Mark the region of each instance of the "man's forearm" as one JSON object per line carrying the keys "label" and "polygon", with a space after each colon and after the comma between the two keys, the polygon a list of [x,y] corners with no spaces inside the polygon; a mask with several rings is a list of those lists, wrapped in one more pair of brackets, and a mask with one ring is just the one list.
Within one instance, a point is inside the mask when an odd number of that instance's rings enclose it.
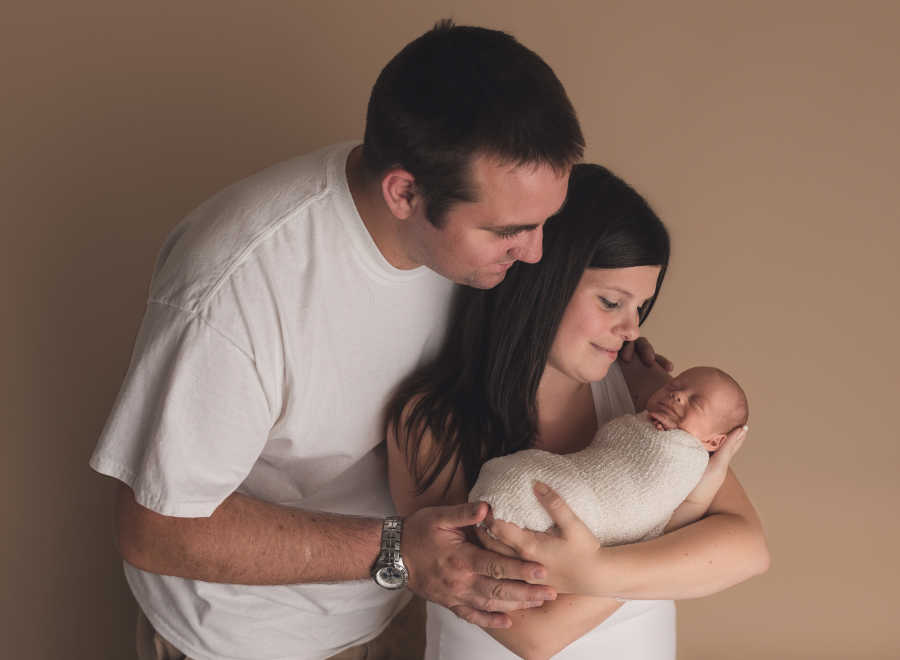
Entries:
{"label": "man's forearm", "polygon": [[379,551],[382,524],[380,520],[306,511],[269,503],[236,493],[227,498],[209,518],[179,518],[160,515],[137,504],[130,488],[121,484],[117,505],[117,540],[123,558],[136,567],[156,573],[214,582],[263,585],[342,581],[367,578]]}

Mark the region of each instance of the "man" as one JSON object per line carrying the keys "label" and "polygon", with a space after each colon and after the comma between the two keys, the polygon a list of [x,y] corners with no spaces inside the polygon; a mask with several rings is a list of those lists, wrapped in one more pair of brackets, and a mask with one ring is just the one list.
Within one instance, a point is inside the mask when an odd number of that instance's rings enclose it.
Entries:
{"label": "man", "polygon": [[129,372],[91,461],[92,468],[122,481],[117,509],[118,541],[128,581],[142,611],[141,626],[161,644],[191,658],[325,658],[375,637],[410,598],[403,585],[465,618],[484,626],[508,626],[507,611],[537,605],[556,596],[552,589],[527,584],[543,567],[495,555],[467,542],[463,529],[484,517],[486,505],[427,508],[398,523],[388,494],[380,425],[382,407],[392,387],[436,347],[444,327],[452,281],[481,288],[496,286],[514,262],[540,260],[543,223],[564,204],[570,166],[582,156],[583,140],[575,114],[558,79],[542,60],[504,33],[443,22],[402,50],[383,70],[372,90],[363,145],[337,145],[275,166],[231,186],[201,205],[173,231],[160,253]]}

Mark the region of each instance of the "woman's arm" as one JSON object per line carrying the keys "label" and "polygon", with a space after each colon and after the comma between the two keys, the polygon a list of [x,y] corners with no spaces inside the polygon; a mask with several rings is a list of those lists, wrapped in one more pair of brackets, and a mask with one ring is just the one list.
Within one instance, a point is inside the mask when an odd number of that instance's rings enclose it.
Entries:
{"label": "woman's arm", "polygon": [[511,612],[513,624],[509,629],[485,629],[488,633],[512,652],[527,660],[546,660],[554,656],[571,643],[593,630],[620,607],[622,603],[614,599],[565,594],[559,596],[556,601],[545,603],[542,607]]}
{"label": "woman's arm", "polygon": [[[614,599],[572,595],[565,595],[536,607],[510,612],[511,626],[507,628],[483,628],[491,635],[514,653],[529,660],[542,660],[550,657],[601,623],[622,604]],[[468,489],[461,469],[445,468],[427,491],[418,495],[406,454],[400,449],[393,429],[389,429],[387,439],[388,468],[390,488],[398,513],[407,515],[422,507],[466,502]],[[426,432],[422,438],[418,457],[422,464],[427,463],[433,438]]]}
{"label": "woman's arm", "polygon": [[682,599],[699,597],[716,593],[766,571],[769,564],[769,553],[759,516],[733,473],[730,469],[705,518],[668,534],[645,542],[603,548],[560,497],[552,491],[536,494],[560,529],[559,536],[531,532],[497,520],[490,523],[491,532],[521,557],[542,563],[548,570],[546,581],[561,592],[632,599]]}

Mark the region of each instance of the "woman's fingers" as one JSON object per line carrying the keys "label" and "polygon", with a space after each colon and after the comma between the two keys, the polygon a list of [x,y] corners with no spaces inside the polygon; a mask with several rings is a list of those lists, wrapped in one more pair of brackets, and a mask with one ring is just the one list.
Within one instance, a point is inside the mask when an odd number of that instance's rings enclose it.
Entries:
{"label": "woman's fingers", "polygon": [[674,363],[663,355],[657,353],[655,357],[656,364],[660,366],[662,369],[668,373],[671,373],[674,369]]}
{"label": "woman's fingers", "polygon": [[640,337],[634,341],[628,341],[624,343],[619,352],[619,358],[626,363],[631,362],[636,354],[643,365],[647,367],[652,367],[657,365],[668,373],[673,371],[674,365],[669,359],[657,353],[647,338]]}
{"label": "woman's fingers", "polygon": [[564,531],[571,526],[573,520],[580,521],[561,497],[547,485],[539,481],[535,481],[533,485],[533,490],[538,500],[547,511],[554,523]]}
{"label": "woman's fingers", "polygon": [[643,364],[648,367],[653,366],[656,361],[656,354],[651,343],[644,337],[639,337],[634,342],[635,351]]}
{"label": "woman's fingers", "polygon": [[729,465],[731,460],[741,447],[747,437],[748,431],[748,426],[744,425],[733,430],[727,435],[725,440],[720,448],[713,455],[713,459],[720,463],[724,462],[725,466]]}
{"label": "woman's fingers", "polygon": [[[530,539],[536,532],[523,529],[511,523],[502,520],[494,519],[485,522],[486,529],[484,535],[489,534],[493,541],[511,549],[515,555],[524,559],[529,559],[524,553],[526,548],[530,546]],[[483,535],[479,532],[479,539]]]}
{"label": "woman's fingers", "polygon": [[496,553],[511,557],[519,557],[515,549],[502,542],[492,535],[486,526],[479,525],[474,528],[476,536],[483,547]]}

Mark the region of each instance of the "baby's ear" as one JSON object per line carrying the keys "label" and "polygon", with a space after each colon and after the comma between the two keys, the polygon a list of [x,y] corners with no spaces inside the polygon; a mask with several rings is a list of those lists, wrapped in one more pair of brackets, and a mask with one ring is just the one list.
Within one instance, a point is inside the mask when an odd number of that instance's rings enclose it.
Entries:
{"label": "baby's ear", "polygon": [[715,434],[706,440],[705,444],[707,450],[713,452],[719,449],[725,440],[727,436],[726,434]]}

